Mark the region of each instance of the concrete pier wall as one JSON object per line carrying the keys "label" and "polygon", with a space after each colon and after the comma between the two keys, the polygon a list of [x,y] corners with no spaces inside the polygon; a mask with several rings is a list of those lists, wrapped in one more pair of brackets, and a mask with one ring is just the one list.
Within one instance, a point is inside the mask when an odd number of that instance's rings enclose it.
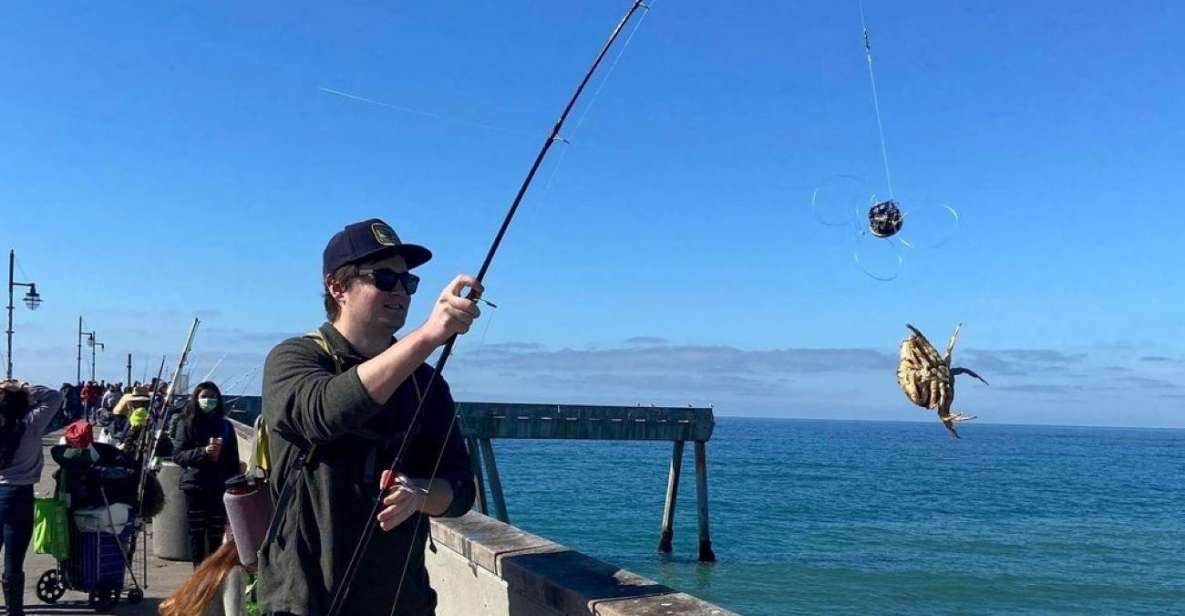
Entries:
{"label": "concrete pier wall", "polygon": [[644,616],[682,615],[697,616],[722,616],[736,614],[687,594],[677,592],[648,579],[472,511],[460,518],[432,520],[432,535],[438,551],[429,551],[427,561],[432,584],[439,594],[438,616],[558,616],[563,615]]}
{"label": "concrete pier wall", "polygon": [[[628,616],[734,616],[733,612],[661,585],[653,581],[471,510],[460,518],[436,518],[431,521],[431,531],[436,550],[427,552],[427,566],[439,599],[438,616],[558,616],[565,615]],[[236,422],[240,453],[245,461],[251,450],[251,428]]]}

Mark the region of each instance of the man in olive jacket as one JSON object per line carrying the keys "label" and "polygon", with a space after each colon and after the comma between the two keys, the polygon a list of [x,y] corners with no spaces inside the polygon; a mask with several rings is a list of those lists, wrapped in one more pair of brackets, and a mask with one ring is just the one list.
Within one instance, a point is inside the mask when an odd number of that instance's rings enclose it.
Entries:
{"label": "man in olive jacket", "polygon": [[[449,388],[440,375],[428,391],[434,370],[423,362],[452,336],[466,333],[479,313],[476,303],[462,296],[467,287],[481,294],[482,285],[470,276],[457,276],[440,294],[426,323],[396,340],[393,334],[402,327],[419,279],[408,271],[432,258],[429,250],[401,242],[393,230],[379,219],[350,224],[331,238],[322,257],[327,319],[316,333],[286,340],[270,351],[263,374],[263,416],[268,427],[273,495],[277,501],[290,476],[295,477],[287,504],[276,514],[273,540],[262,548],[256,598],[262,613],[320,616],[327,612],[357,542],[368,524],[380,525],[361,560],[340,614],[346,615],[391,614],[398,593],[397,615],[433,614],[436,602],[423,561],[428,525],[423,516],[461,516],[472,506],[476,495],[467,452],[458,424],[445,439],[455,411]],[[385,475],[407,433],[419,399],[428,394],[396,475]],[[381,481],[387,487],[378,519],[368,518]],[[311,447],[303,472],[296,472]]]}

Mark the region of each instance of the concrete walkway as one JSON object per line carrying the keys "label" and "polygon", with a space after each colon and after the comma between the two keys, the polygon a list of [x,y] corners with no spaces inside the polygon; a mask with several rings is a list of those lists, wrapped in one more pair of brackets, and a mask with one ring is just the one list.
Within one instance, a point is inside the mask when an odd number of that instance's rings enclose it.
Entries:
{"label": "concrete walkway", "polygon": [[[126,601],[126,590],[133,587],[130,576],[125,577],[125,591],[121,596],[120,602],[110,611],[98,613],[125,615],[147,615],[156,614],[158,605],[186,580],[192,572],[192,565],[188,562],[177,562],[161,560],[152,555],[151,525],[137,538],[135,572],[146,597],[139,605],[129,605]],[[31,545],[25,560],[26,589],[25,596],[27,614],[96,614],[88,605],[86,593],[68,589],[55,605],[46,605],[36,597],[35,589],[37,580],[45,571],[56,568],[56,561],[50,555],[34,554]],[[53,474],[57,469],[57,465],[49,455],[48,448],[57,443],[62,432],[48,434],[43,441],[45,448],[45,465],[40,480],[36,485],[36,493],[38,497],[51,495],[54,488]],[[147,580],[143,579],[144,570],[140,559],[147,544]],[[8,613],[4,609],[0,614]]]}

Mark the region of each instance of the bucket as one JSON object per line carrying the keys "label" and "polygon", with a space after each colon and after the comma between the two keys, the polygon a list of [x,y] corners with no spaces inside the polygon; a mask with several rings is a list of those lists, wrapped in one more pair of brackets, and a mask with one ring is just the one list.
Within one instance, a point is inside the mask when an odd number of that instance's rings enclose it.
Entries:
{"label": "bucket", "polygon": [[190,561],[189,531],[186,499],[179,486],[182,469],[175,462],[163,462],[157,476],[165,496],[165,503],[162,511],[153,517],[153,552],[157,557],[165,560],[182,561]]}

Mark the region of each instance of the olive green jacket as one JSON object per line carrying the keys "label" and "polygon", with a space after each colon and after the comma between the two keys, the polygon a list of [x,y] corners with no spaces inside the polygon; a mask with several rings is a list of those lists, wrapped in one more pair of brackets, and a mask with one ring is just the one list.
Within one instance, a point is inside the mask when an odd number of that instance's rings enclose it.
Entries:
{"label": "olive green jacket", "polygon": [[[263,373],[263,415],[268,428],[272,478],[270,483],[274,499],[310,444],[316,444],[305,472],[300,475],[285,511],[277,513],[275,539],[262,550],[256,598],[262,613],[285,612],[308,616],[324,615],[365,525],[377,523],[370,517],[381,471],[389,466],[409,426],[420,392],[426,389],[434,370],[423,363],[384,405],[372,401],[357,375],[357,365],[366,360],[327,322],[318,330],[342,364],[338,374],[334,359],[311,337],[290,338],[269,353]],[[423,562],[429,524],[418,513],[391,531],[377,530],[361,562],[342,611],[343,615],[390,614],[403,565],[408,560],[396,614],[432,614],[437,601]],[[440,376],[432,386],[417,423],[422,423],[418,438],[408,444],[400,472],[412,477],[428,477],[443,445],[444,451],[437,477],[450,480],[455,498],[444,516],[461,516],[471,508],[475,498],[475,486],[459,422],[443,442],[456,409],[447,385]]]}

